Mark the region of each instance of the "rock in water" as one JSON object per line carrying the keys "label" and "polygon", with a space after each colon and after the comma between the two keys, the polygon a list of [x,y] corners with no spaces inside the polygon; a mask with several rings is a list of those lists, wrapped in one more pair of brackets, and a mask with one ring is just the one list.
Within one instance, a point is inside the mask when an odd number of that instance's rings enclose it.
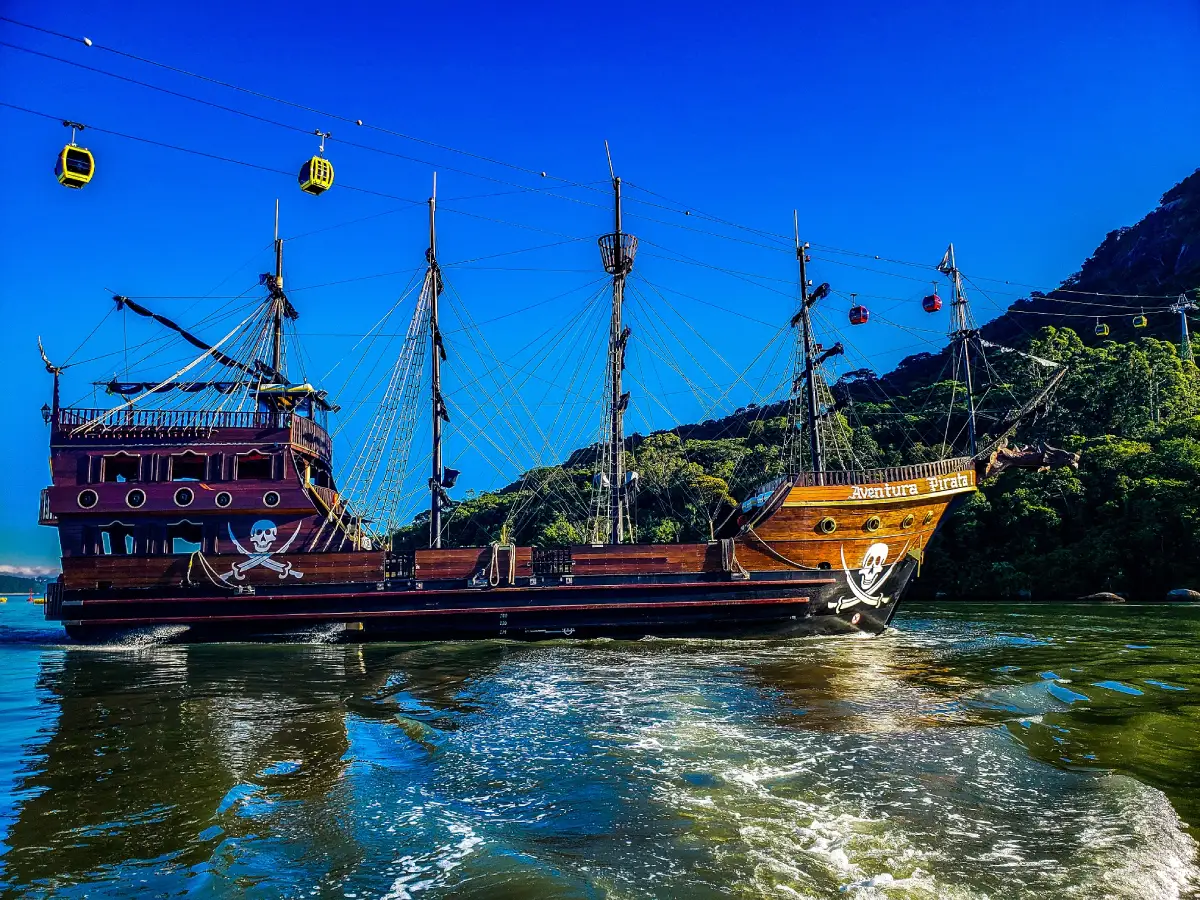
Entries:
{"label": "rock in water", "polygon": [[1126,599],[1117,594],[1109,592],[1098,592],[1077,598],[1078,601],[1083,602],[1112,603],[1124,603]]}
{"label": "rock in water", "polygon": [[1166,596],[1167,602],[1200,602],[1200,591],[1180,588],[1169,591]]}

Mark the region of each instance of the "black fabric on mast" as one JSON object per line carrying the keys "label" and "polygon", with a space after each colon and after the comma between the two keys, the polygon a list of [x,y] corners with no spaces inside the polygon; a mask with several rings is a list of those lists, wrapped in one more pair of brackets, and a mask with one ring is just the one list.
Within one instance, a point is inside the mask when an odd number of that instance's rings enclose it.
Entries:
{"label": "black fabric on mast", "polygon": [[254,365],[247,365],[215,349],[168,318],[158,314],[122,295],[113,295],[118,310],[126,308],[141,316],[149,318],[174,331],[195,347],[210,352],[214,359],[224,365],[234,367],[251,375],[264,375],[272,381],[282,383],[287,381],[283,375],[265,363],[256,360]]}

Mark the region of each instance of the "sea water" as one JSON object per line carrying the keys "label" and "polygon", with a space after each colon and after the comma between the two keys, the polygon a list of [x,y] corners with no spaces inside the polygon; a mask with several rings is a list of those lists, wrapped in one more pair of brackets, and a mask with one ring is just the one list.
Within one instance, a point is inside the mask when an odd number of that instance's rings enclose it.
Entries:
{"label": "sea water", "polygon": [[0,606],[0,892],[13,897],[658,898],[1168,898],[1197,896],[1200,805],[1200,609],[1192,607],[910,605],[886,635],[754,642],[695,640],[504,642],[354,645],[311,633],[280,644],[179,645],[153,633],[110,647],[74,647],[29,604]]}

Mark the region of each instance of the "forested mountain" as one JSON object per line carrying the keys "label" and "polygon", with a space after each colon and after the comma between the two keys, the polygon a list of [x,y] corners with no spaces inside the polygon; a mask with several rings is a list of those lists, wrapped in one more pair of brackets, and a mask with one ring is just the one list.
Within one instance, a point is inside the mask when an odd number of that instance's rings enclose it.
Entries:
{"label": "forested mountain", "polygon": [[[1200,169],[1164,195],[1161,205],[1138,224],[1110,233],[1089,260],[1056,291],[1015,303],[1013,308],[1096,313],[1113,322],[1110,337],[1059,325],[1030,330],[1030,316],[1013,311],[982,327],[984,336],[1070,367],[1044,414],[1025,423],[1014,438],[1018,443],[1046,442],[1082,453],[1081,469],[1040,472],[1012,470],[987,481],[958,507],[930,547],[915,593],[965,598],[1030,596],[1046,600],[1110,590],[1134,599],[1158,599],[1175,587],[1200,588],[1200,375],[1194,362],[1180,358],[1177,317],[1157,316],[1159,326],[1134,331],[1119,305],[1135,313],[1142,304],[1137,297],[1096,297],[1086,292],[1115,295],[1195,293],[1200,283]],[[733,416],[627,440],[627,464],[640,478],[636,516],[638,540],[655,542],[709,540],[737,502],[786,468],[781,449],[785,425],[782,405],[742,410]],[[882,379],[861,371],[833,386],[843,406],[835,424],[859,465],[882,466],[942,457],[947,436],[960,432],[964,411],[961,394],[948,380],[945,354],[924,354],[907,359]],[[481,544],[503,539],[540,546],[584,542],[595,448],[581,448],[561,465],[534,471],[500,491],[467,496],[447,518],[450,543]],[[998,425],[1020,396],[1030,397],[1049,376],[1047,368],[1024,356],[996,354],[991,360],[982,382],[981,432]],[[427,537],[427,514],[396,535],[401,544],[420,545]],[[1079,303],[1105,303],[1103,314]]]}

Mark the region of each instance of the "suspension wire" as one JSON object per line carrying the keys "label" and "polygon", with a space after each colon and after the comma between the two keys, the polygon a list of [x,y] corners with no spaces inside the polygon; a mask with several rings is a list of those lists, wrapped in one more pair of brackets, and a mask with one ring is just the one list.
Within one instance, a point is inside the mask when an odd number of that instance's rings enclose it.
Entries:
{"label": "suspension wire", "polygon": [[424,139],[365,122],[360,119],[335,114],[237,85],[95,42],[87,38],[79,38],[4,16],[0,16],[0,20],[62,39],[74,42],[82,41],[89,47],[118,55],[132,60],[253,96],[341,122],[349,123],[395,137],[476,159],[480,161],[538,176],[550,178],[568,185],[602,192],[600,188],[497,159]]}
{"label": "suspension wire", "polygon": [[[296,173],[259,164],[155,140],[148,138],[116,131],[89,124],[88,128],[95,132],[163,148],[195,155],[217,161],[235,164],[249,168],[285,176],[294,179]],[[383,192],[355,186],[339,181],[339,188],[365,194],[411,204],[419,204],[427,202],[397,196]],[[51,120],[62,121],[62,117],[30,109],[0,100],[0,106]]]}
{"label": "suspension wire", "polygon": [[[313,134],[308,129],[258,115],[247,111],[224,105],[109,71],[6,42],[0,40],[0,46],[75,67],[141,87],[279,128],[305,135]],[[603,209],[608,208],[600,204],[580,199],[447,165],[344,139],[326,135],[325,140],[357,149],[364,150],[423,165],[520,189],[521,191],[539,193],[571,202]]]}
{"label": "suspension wire", "polygon": [[[498,159],[414,136],[365,122],[360,119],[336,114],[218,79],[112,47],[5,16],[0,16],[1,21],[76,43],[81,41],[89,47],[101,50],[139,62],[293,108],[418,143],[531,175],[551,178],[565,185],[604,193],[596,183],[579,182]],[[768,246],[718,233],[642,216],[648,221],[775,250],[784,250],[789,239],[784,235],[743,225],[698,211],[630,182],[630,187],[680,206],[675,209],[635,197],[628,198],[633,202],[706,220],[779,242],[779,246]],[[226,106],[112,72],[7,42],[0,42],[1,46],[62,63],[273,125],[308,134],[307,130],[231,107]],[[898,259],[825,245],[814,245],[815,249],[895,264],[926,269],[937,268],[925,263]],[[604,208],[603,204],[590,202],[499,179],[478,173],[439,164],[441,168],[480,178],[518,187],[522,190],[543,193],[573,202]],[[1167,295],[1108,294],[1060,288],[1058,292],[1137,299],[1174,299]],[[409,160],[425,165],[434,165],[428,161],[382,149],[339,139],[330,138],[354,147]],[[160,143],[157,145],[271,171],[281,171]],[[1031,287],[1011,280],[975,276],[979,279]],[[98,131],[149,143],[159,143],[144,139],[93,128]],[[393,198],[412,204],[425,202],[404,198]],[[23,109],[9,104],[2,104],[15,109]],[[58,116],[46,116],[60,120]],[[835,260],[827,261],[844,264]],[[36,114],[31,110],[21,110]]]}

